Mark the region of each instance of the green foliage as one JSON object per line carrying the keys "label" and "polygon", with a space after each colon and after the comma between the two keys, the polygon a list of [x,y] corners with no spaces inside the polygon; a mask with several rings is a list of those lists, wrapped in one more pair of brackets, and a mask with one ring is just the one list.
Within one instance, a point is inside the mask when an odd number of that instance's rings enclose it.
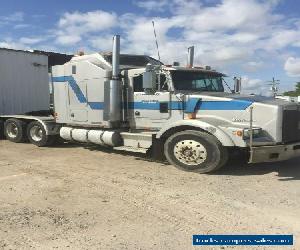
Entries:
{"label": "green foliage", "polygon": [[295,97],[300,96],[300,82],[297,82],[296,87],[295,85],[295,90],[293,91],[284,92],[283,95],[288,96]]}

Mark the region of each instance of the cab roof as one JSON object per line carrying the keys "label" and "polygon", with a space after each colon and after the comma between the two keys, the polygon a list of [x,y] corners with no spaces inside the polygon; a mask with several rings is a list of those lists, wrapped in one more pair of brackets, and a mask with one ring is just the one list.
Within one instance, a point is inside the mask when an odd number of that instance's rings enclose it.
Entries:
{"label": "cab roof", "polygon": [[[125,68],[133,68],[146,67],[147,64],[158,65],[163,65],[163,63],[149,56],[143,55],[122,54],[120,54],[120,55],[120,67]],[[103,57],[108,63],[112,64],[112,53],[110,52],[108,53],[100,53]]]}
{"label": "cab roof", "polygon": [[220,72],[215,71],[215,70],[203,68],[204,67],[191,67],[175,66],[171,66],[165,65],[164,68],[168,70],[180,71],[195,72],[208,73],[206,74],[221,76],[225,77],[226,75]]}

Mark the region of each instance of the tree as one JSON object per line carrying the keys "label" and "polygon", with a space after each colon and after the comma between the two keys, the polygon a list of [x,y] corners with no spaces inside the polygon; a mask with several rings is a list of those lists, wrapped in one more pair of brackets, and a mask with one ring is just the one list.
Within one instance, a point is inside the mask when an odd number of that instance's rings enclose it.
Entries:
{"label": "tree", "polygon": [[296,87],[295,85],[295,90],[293,91],[284,92],[283,95],[288,96],[295,97],[300,96],[300,82],[297,82]]}

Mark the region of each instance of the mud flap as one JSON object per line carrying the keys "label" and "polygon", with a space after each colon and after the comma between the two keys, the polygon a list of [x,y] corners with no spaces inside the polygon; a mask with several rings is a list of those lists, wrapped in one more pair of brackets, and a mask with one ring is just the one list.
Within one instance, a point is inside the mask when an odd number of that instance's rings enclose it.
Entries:
{"label": "mud flap", "polygon": [[164,151],[164,145],[161,139],[157,139],[156,136],[157,135],[152,135],[152,143],[151,150],[150,154],[152,159],[159,161],[163,161],[165,160]]}

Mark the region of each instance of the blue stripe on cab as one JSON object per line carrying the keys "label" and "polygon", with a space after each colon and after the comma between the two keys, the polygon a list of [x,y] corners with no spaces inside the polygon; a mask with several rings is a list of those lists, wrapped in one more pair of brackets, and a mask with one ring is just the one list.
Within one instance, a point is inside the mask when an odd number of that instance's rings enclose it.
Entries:
{"label": "blue stripe on cab", "polygon": [[[190,98],[183,106],[183,103],[179,101],[175,101],[171,102],[171,110],[182,110],[185,105],[185,112],[190,113],[194,112],[198,110],[202,111],[203,110],[235,110],[244,110],[248,108],[253,102],[252,101],[235,99],[227,101],[202,101],[201,98],[197,98],[193,97],[195,98]],[[86,98],[78,85],[73,77],[74,76],[61,76],[59,77],[52,77],[52,82],[67,82],[75,94],[77,98],[80,103],[88,103],[91,109],[100,110],[104,109],[104,102],[88,102]],[[154,110],[160,110],[160,102],[129,102],[129,109]]]}
{"label": "blue stripe on cab", "polygon": [[198,106],[200,105],[198,105],[201,100],[200,98],[189,98],[187,102],[185,104],[185,112],[188,113],[192,113],[196,111],[198,108],[199,110]]}
{"label": "blue stripe on cab", "polygon": [[156,103],[152,102],[153,103],[145,102],[130,102],[129,105],[129,109],[135,109],[152,110],[159,110],[159,102],[154,102]]}
{"label": "blue stripe on cab", "polygon": [[80,103],[87,103],[87,100],[80,88],[77,84],[75,80],[74,79],[70,79],[69,81],[68,79],[68,82],[70,86],[75,94],[77,98]]}
{"label": "blue stripe on cab", "polygon": [[87,103],[90,107],[91,109],[96,110],[103,110],[104,108],[104,103],[102,102],[87,102],[87,100],[80,88],[77,84],[75,80],[72,76],[62,76],[58,77],[52,77],[52,81],[55,82],[67,82],[74,92],[77,98],[80,103]]}
{"label": "blue stripe on cab", "polygon": [[87,100],[80,88],[75,80],[72,76],[63,76],[59,77],[52,77],[52,81],[55,82],[68,82],[69,86],[71,87],[77,98],[80,103],[87,103]]}
{"label": "blue stripe on cab", "polygon": [[[199,110],[233,110],[244,110],[249,107],[252,103],[253,102],[240,100],[222,101],[202,101],[197,98],[193,102],[189,102],[189,101],[186,103],[185,112],[190,113]],[[130,102],[129,105],[129,109],[155,110],[159,110],[159,102],[155,103],[139,102]],[[181,102],[180,102],[175,101],[171,102],[171,109],[174,110],[182,110],[183,108],[183,103]]]}
{"label": "blue stripe on cab", "polygon": [[102,102],[88,102],[88,106],[89,105],[91,109],[96,110],[103,110],[104,108],[104,103]]}
{"label": "blue stripe on cab", "polygon": [[252,106],[252,102],[248,101],[240,100],[233,100],[229,101],[200,101],[198,105],[199,105],[199,110],[243,110],[247,109],[251,104]]}
{"label": "blue stripe on cab", "polygon": [[[240,101],[242,102],[230,101],[200,101],[195,109],[191,109],[190,113],[198,110],[225,110],[223,111],[230,110],[244,110],[249,107],[252,103],[253,102],[248,102]],[[159,102],[155,103],[135,102],[130,102],[129,105],[129,109],[151,110],[159,110],[160,107]],[[92,109],[103,110],[104,108],[104,103],[102,102],[88,102],[88,104],[91,108]],[[183,106],[181,102],[172,102],[171,105],[171,109],[174,110],[183,110],[182,106]],[[185,110],[188,114],[189,112],[189,111]]]}

